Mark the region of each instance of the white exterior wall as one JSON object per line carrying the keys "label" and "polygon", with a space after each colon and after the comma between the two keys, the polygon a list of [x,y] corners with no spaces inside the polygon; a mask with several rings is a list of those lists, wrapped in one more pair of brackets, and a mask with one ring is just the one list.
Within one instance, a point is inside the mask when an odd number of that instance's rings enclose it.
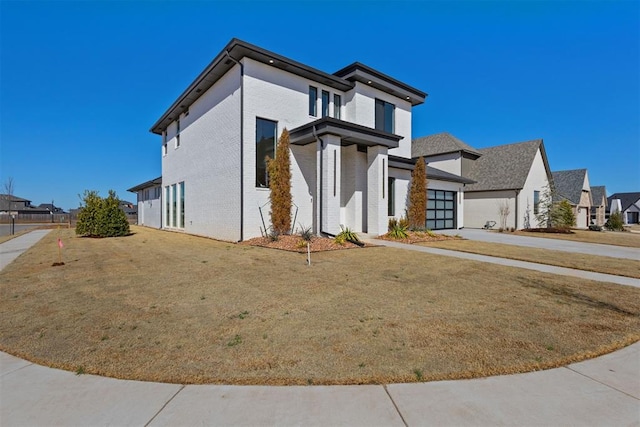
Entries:
{"label": "white exterior wall", "polygon": [[395,215],[388,217],[399,219],[407,216],[407,210],[409,193],[411,178],[411,171],[402,169],[389,168],[389,176],[395,179],[395,198],[394,203],[395,211]]}
{"label": "white exterior wall", "polygon": [[181,115],[181,146],[176,149],[176,122],[172,123],[167,130],[167,153],[162,160],[163,191],[166,186],[185,182],[185,231],[191,234],[210,236],[223,240],[236,241],[240,239],[239,217],[240,207],[240,176],[238,166],[240,162],[240,74],[239,67],[235,66],[198,99],[189,109],[189,116]]}
{"label": "white exterior wall", "polygon": [[540,225],[534,213],[534,191],[539,191],[541,200],[543,197],[546,189],[549,183],[547,173],[540,150],[538,150],[533,161],[524,186],[519,195],[518,206],[518,228],[524,228],[527,205],[529,208],[529,222],[531,228],[538,228]]}
{"label": "white exterior wall", "polygon": [[160,229],[162,226],[161,220],[162,208],[161,198],[162,190],[161,186],[154,186],[137,192],[138,218],[138,225],[139,225]]}
{"label": "white exterior wall", "polygon": [[366,176],[367,168],[367,162],[366,153],[357,151],[356,145],[342,147],[341,168],[342,166],[341,185],[341,213],[340,224],[348,224],[352,230],[356,232],[363,232],[367,227],[367,217],[366,213],[367,199],[367,180]]}
{"label": "white exterior wall", "polygon": [[351,90],[345,100],[346,104],[345,108],[346,114],[345,120],[375,129],[375,99],[377,98],[395,105],[395,128],[394,133],[403,137],[399,142],[399,147],[388,150],[387,154],[407,158],[411,158],[411,124],[412,116],[411,111],[412,107],[410,102],[401,99],[359,82],[355,82],[355,88]]}
{"label": "white exterior wall", "polygon": [[515,200],[516,194],[515,190],[503,190],[505,191],[467,192],[464,195],[464,221],[465,227],[472,228],[482,228],[487,221],[496,221],[496,228],[500,226],[499,205],[505,201],[508,203],[510,212],[507,218],[507,227],[515,227]]}
{"label": "white exterior wall", "polygon": [[443,171],[458,175],[461,175],[462,165],[462,160],[461,156],[459,152],[455,153],[449,153],[435,156],[431,156],[425,157],[425,162],[430,166]]}

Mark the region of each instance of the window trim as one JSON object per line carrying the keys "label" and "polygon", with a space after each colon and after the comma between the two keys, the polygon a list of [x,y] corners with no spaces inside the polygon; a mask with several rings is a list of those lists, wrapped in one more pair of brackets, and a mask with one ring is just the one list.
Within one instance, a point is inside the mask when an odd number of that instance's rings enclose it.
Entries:
{"label": "window trim", "polygon": [[313,86],[309,86],[309,100],[308,98],[309,104],[309,111],[308,109],[309,116],[317,117],[317,105],[318,91],[317,87]]}
{"label": "window trim", "polygon": [[334,92],[333,98],[334,110],[333,117],[339,120],[341,119],[341,113],[342,99],[340,94],[335,94]]}
{"label": "window trim", "polygon": [[330,94],[327,90],[322,90],[321,93],[321,117],[329,117],[329,113],[330,107],[329,109],[330,99]]}
{"label": "window trim", "polygon": [[540,191],[536,190],[534,190],[533,199],[533,211],[534,215],[538,215],[539,214],[540,202]]}
{"label": "window trim", "polygon": [[[374,125],[375,129],[390,133],[395,133],[395,113],[396,105],[378,98],[375,98],[374,117]],[[390,119],[391,123],[391,129],[387,129],[387,111],[390,111],[391,115]],[[382,117],[382,122],[379,122],[379,105],[382,109],[381,111]],[[391,108],[388,110],[389,106]]]}
{"label": "window trim", "polygon": [[269,188],[269,184],[267,168],[266,162],[264,163],[266,183],[264,185],[258,181],[258,166],[260,159],[258,159],[259,152],[258,147],[258,125],[259,121],[269,122],[274,124],[273,158],[275,158],[276,150],[277,146],[278,128],[278,121],[273,120],[260,117],[256,117],[255,124],[255,170],[254,168],[255,176],[255,188]]}

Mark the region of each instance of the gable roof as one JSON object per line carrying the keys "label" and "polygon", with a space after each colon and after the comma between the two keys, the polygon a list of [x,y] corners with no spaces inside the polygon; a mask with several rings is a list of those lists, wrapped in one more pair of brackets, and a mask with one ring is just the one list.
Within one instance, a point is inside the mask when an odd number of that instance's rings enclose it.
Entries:
{"label": "gable roof", "polygon": [[564,198],[574,205],[579,205],[587,172],[587,169],[575,169],[577,170],[554,171],[552,173],[554,189],[554,201],[559,201]]}
{"label": "gable roof", "polygon": [[412,157],[420,157],[459,152],[463,152],[471,154],[475,156],[475,158],[481,156],[481,153],[472,147],[447,132],[443,132],[437,134],[416,138],[412,140]]}
{"label": "gable roof", "polygon": [[604,198],[605,208],[608,206],[608,202],[606,196],[606,187],[604,186],[592,186],[591,189],[591,193],[594,206],[595,205],[599,207]]}
{"label": "gable roof", "polygon": [[548,175],[549,173],[548,162],[542,138],[534,140],[480,149],[481,157],[474,161],[467,175],[478,183],[467,186],[465,192],[505,190],[518,190],[523,188],[538,150],[540,151]]}
{"label": "gable roof", "polygon": [[412,106],[418,105],[424,102],[427,94],[362,64],[355,63],[333,74],[330,74],[290,59],[252,44],[233,38],[164,113],[151,128],[150,132],[160,134],[192,104],[240,61],[247,57],[272,67],[292,73],[342,91],[348,91],[355,87],[355,80],[362,81],[371,86],[410,102]]}
{"label": "gable roof", "polygon": [[640,200],[640,192],[631,192],[629,193],[615,193],[611,195],[611,196],[607,198],[608,205],[611,205],[611,200],[616,199],[621,199],[622,210],[625,211],[632,205]]}

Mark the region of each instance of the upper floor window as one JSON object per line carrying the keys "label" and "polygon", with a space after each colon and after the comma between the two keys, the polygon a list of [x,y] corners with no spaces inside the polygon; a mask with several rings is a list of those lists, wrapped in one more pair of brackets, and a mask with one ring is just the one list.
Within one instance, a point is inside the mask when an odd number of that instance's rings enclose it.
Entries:
{"label": "upper floor window", "polygon": [[341,119],[341,96],[337,94],[334,94],[334,118],[339,119]]}
{"label": "upper floor window", "polygon": [[533,197],[534,201],[534,209],[533,213],[536,215],[540,214],[539,213],[540,199],[540,191],[534,191]]}
{"label": "upper floor window", "polygon": [[328,91],[323,90],[322,93],[322,104],[321,117],[325,117],[329,116],[329,105],[330,95]]}
{"label": "upper floor window", "polygon": [[256,121],[256,187],[268,187],[267,157],[272,159],[274,158],[276,141],[277,126],[277,122],[265,119],[257,118]]}
{"label": "upper floor window", "polygon": [[163,131],[162,136],[163,141],[162,148],[162,154],[163,156],[167,155],[167,132],[165,131]]}
{"label": "upper floor window", "polygon": [[317,116],[317,88],[312,86],[309,86],[309,115],[312,116]]}
{"label": "upper floor window", "polygon": [[395,133],[395,105],[379,99],[375,99],[375,129],[380,130],[391,133]]}
{"label": "upper floor window", "polygon": [[180,125],[180,119],[177,119],[176,124],[177,124],[176,139],[175,147],[178,148],[180,145],[180,130],[181,132]]}

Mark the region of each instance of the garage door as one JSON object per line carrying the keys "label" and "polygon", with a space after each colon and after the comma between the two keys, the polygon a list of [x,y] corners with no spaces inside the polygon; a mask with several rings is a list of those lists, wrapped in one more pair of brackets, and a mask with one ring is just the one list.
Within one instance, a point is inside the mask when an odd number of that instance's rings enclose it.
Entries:
{"label": "garage door", "polygon": [[427,218],[426,227],[431,230],[448,229],[456,229],[456,201],[457,193],[452,191],[428,190],[427,213]]}

